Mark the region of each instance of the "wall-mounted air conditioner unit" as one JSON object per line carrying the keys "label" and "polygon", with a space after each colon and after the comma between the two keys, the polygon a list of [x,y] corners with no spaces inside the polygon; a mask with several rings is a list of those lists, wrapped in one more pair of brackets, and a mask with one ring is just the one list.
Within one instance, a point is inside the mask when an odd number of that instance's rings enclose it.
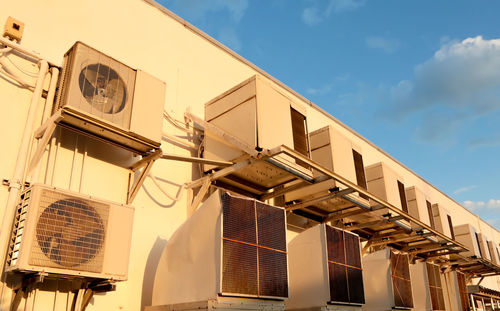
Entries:
{"label": "wall-mounted air conditioner unit", "polygon": [[[312,160],[333,172],[338,174],[364,189],[367,189],[362,153],[359,147],[354,144],[346,137],[333,127],[329,125],[310,133],[311,156]],[[322,196],[334,189],[338,191],[346,189],[345,185],[333,180],[326,181],[302,188],[299,190],[290,192],[285,195],[285,202],[311,199]],[[337,197],[317,203],[318,207],[329,212],[339,209],[347,208],[353,206],[357,203],[369,207],[369,202],[366,197],[360,196],[357,192]]]}
{"label": "wall-mounted air conditioner unit", "polygon": [[[237,138],[251,149],[270,149],[283,145],[287,146],[305,157],[309,157],[309,144],[306,113],[305,109],[294,102],[269,82],[257,75],[252,77],[205,104],[205,120]],[[312,173],[306,164],[285,155],[279,155],[269,160],[274,165],[268,165],[261,163],[235,173],[238,178],[242,178],[252,183],[269,188],[290,181],[290,176],[286,171],[310,177]],[[205,157],[212,159],[230,161],[239,159],[245,152],[228,143],[212,132],[207,130],[205,134]],[[213,166],[206,166],[205,170],[213,168]],[[276,169],[280,166],[284,169]]]}
{"label": "wall-mounted air conditioner unit", "polygon": [[[367,180],[367,185],[368,191],[383,200],[400,209],[404,212],[409,213],[404,183],[402,177],[400,176],[383,162],[379,162],[365,168]],[[394,215],[397,214],[388,209],[381,209],[376,212],[381,215]],[[408,223],[404,220],[400,222],[410,227]],[[377,205],[379,204],[373,201],[372,205]]]}
{"label": "wall-mounted air conditioner unit", "polygon": [[491,241],[487,241],[488,248],[491,259],[492,262],[498,265],[500,265],[500,254],[498,250],[497,243],[494,243],[496,242],[489,240]]}
{"label": "wall-mounted air conditioner unit", "polygon": [[141,153],[160,147],[162,129],[163,109],[165,102],[165,83],[140,70],[135,70],[96,50],[78,41],[65,55],[54,112],[60,110],[64,117],[59,124],[87,133],[131,150]]}
{"label": "wall-mounted air conditioner unit", "polygon": [[387,248],[382,250],[363,256],[363,276],[365,288],[365,294],[366,302],[362,309],[365,311],[375,311],[396,309],[407,310],[413,308],[413,299],[412,284],[409,265],[409,258],[407,254],[401,253],[396,253]]}
{"label": "wall-mounted air conditioner unit", "polygon": [[436,230],[444,234],[450,238],[455,239],[455,235],[453,227],[452,217],[448,211],[443,206],[438,203],[434,203],[436,204],[432,204],[433,222]]}
{"label": "wall-mounted air conditioner unit", "polygon": [[43,271],[47,273],[66,277],[71,276],[106,279],[123,280],[127,279],[128,266],[134,211],[131,207],[109,202],[84,195],[39,184],[35,184],[22,193],[20,202],[18,206],[8,251],[6,271],[30,273]]}
{"label": "wall-mounted air conditioner unit", "polygon": [[247,302],[276,307],[276,301],[282,300],[278,307],[284,309],[284,301],[288,296],[288,276],[285,209],[265,204],[255,200],[233,196],[217,191],[210,196],[186,222],[180,226],[170,238],[160,259],[156,272],[152,300],[153,306],[178,306],[173,309],[183,308],[177,304],[202,302],[219,303],[226,297],[255,298],[248,300],[237,300],[233,303],[244,306]]}
{"label": "wall-mounted air conditioner unit", "polygon": [[476,236],[480,250],[480,251],[482,255],[481,257],[488,260],[491,260],[491,256],[489,251],[485,235],[477,231]]}
{"label": "wall-mounted air conditioner unit", "polygon": [[286,302],[287,310],[299,309],[306,310],[361,310],[361,305],[365,303],[359,236],[322,223],[299,234],[288,244],[289,256],[290,299]]}
{"label": "wall-mounted air conditioner unit", "polygon": [[441,277],[439,266],[430,263],[422,262],[416,262],[415,264],[411,264],[410,267],[411,278],[414,297],[414,310],[450,310],[446,308],[443,289],[445,284]]}
{"label": "wall-mounted air conditioner unit", "polygon": [[462,255],[470,257],[475,256],[482,259],[483,255],[482,257],[479,241],[478,234],[475,228],[474,228],[469,224],[464,224],[462,225],[454,226],[454,232],[456,241],[466,246],[469,250],[469,251],[461,253]]}
{"label": "wall-mounted air conditioner unit", "polygon": [[[433,228],[435,228],[434,222],[434,218],[432,216],[432,209],[431,204],[429,200],[424,193],[414,186],[405,189],[408,207],[408,213],[415,218],[423,222]],[[412,223],[412,228],[418,230],[418,226]]]}

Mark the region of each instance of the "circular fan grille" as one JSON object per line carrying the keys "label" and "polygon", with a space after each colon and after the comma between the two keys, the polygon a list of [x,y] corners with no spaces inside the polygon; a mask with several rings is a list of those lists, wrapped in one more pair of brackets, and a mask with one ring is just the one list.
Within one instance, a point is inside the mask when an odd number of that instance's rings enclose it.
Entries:
{"label": "circular fan grille", "polygon": [[54,262],[65,267],[74,267],[85,263],[92,259],[102,247],[104,243],[104,226],[100,217],[94,209],[83,201],[75,200],[58,200],[43,211],[39,219],[36,229],[36,233],[37,241],[43,253]]}
{"label": "circular fan grille", "polygon": [[116,71],[108,66],[101,64],[92,64],[83,68],[79,76],[79,85],[83,96],[92,107],[104,113],[113,114],[117,113],[123,110],[125,106],[127,94],[125,84]]}

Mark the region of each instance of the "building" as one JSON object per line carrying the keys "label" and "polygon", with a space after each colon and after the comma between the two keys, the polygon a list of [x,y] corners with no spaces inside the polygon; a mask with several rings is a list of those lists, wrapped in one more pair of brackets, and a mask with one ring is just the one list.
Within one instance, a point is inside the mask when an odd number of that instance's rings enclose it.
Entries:
{"label": "building", "polygon": [[[58,0],[47,2],[28,0],[4,3],[0,15],[12,38],[22,34],[19,45],[3,37],[1,42],[12,47],[1,48],[1,75],[3,151],[0,170],[4,185],[0,188],[1,236],[2,253],[7,252],[1,287],[1,310],[144,310],[171,310],[160,305],[176,304],[176,309],[200,308],[253,309],[285,309],[282,299],[295,291],[291,289],[266,293],[257,280],[258,291],[219,297],[216,285],[187,290],[169,298],[161,291],[181,280],[189,282],[194,276],[178,275],[175,281],[162,275],[171,258],[180,265],[210,250],[207,232],[220,224],[209,227],[199,212],[224,213],[223,204],[216,201],[218,188],[286,208],[288,225],[285,238],[288,242],[322,222],[355,233],[361,240],[358,250],[363,259],[361,263],[338,262],[329,257],[328,263],[346,270],[331,276],[350,279],[349,268],[364,287],[364,299],[354,299],[347,282],[344,293],[334,299],[331,293],[340,293],[341,286],[330,286],[330,296],[310,307],[346,310],[383,310],[394,307],[418,310],[461,310],[468,296],[465,284],[500,290],[499,232],[364,138],[285,85],[151,0],[89,1],[74,3]],[[61,209],[53,205],[24,217],[23,203],[43,191],[41,184],[54,191],[103,208],[70,205]],[[74,82],[90,105],[99,108],[78,114],[60,110],[74,94],[64,92],[63,78]],[[83,62],[72,78],[70,62],[63,64],[65,54],[77,42],[83,42],[84,55],[108,55],[97,62]],[[126,112],[131,102],[140,104],[128,112],[135,120],[126,126],[108,115]],[[269,247],[265,242],[246,243],[258,250],[271,249],[277,257],[287,252],[286,245]],[[27,241],[38,239],[34,247],[47,266],[30,260]],[[24,219],[31,219],[31,236],[19,234]],[[368,276],[378,272],[387,284],[382,287]],[[164,251],[175,246],[187,257],[177,257]],[[75,221],[72,215],[79,210],[87,210],[83,220]],[[216,274],[209,268],[192,263],[200,273]],[[194,230],[197,241],[175,233]],[[323,277],[324,286],[335,284],[330,277]],[[75,260],[62,264],[66,254]],[[84,242],[74,232],[87,235]],[[43,231],[59,235],[43,236]],[[90,267],[98,259],[100,267]],[[81,248],[92,249],[83,254]],[[13,219],[15,232],[10,230]],[[70,243],[72,248],[60,248]]]}

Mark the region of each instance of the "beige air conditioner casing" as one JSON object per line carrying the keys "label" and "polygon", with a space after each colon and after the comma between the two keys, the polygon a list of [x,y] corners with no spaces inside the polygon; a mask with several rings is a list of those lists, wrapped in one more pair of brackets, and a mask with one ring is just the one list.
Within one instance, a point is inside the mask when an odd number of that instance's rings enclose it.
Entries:
{"label": "beige air conditioner casing", "polygon": [[[338,131],[333,126],[329,125],[310,133],[311,159],[331,171],[347,179],[362,188],[366,189],[366,180],[362,158],[362,154],[361,149]],[[285,194],[285,202],[298,201],[324,196],[328,191],[337,187],[339,191],[347,188],[346,186],[334,180],[327,180],[327,181],[308,186],[296,191],[289,192]],[[356,192],[337,197],[317,203],[317,207],[329,212],[350,207],[355,205],[353,201],[365,206],[369,208],[369,201],[361,196]],[[315,177],[320,174],[315,173]]]}
{"label": "beige air conditioner casing", "polygon": [[[306,110],[282,93],[276,86],[256,75],[232,88],[209,102],[205,104],[205,120],[238,139],[252,150],[261,150],[270,149],[283,145],[293,149],[304,156],[309,158],[309,146],[307,128]],[[286,170],[310,177],[311,173],[310,169],[302,163],[296,163],[295,159],[285,155],[279,155],[272,158],[273,166],[260,163],[251,167],[251,169],[239,171],[235,175],[258,185],[266,187],[271,187],[282,184],[290,180],[290,176],[275,167],[281,167]],[[222,139],[208,129],[205,133],[205,149],[204,154],[206,158],[227,161],[237,160],[246,153]],[[206,166],[205,171],[214,167]]]}
{"label": "beige air conditioner casing", "polygon": [[481,253],[480,246],[476,237],[476,229],[469,224],[461,224],[463,225],[454,226],[455,240],[460,243],[466,246],[470,251],[460,253],[463,255],[470,257],[475,256],[478,258],[482,258]]}
{"label": "beige air conditioner casing", "polygon": [[452,218],[448,210],[446,209],[441,205],[437,203],[436,203],[432,205],[432,210],[434,219],[435,229],[440,232],[449,237],[450,238],[452,238],[452,229],[449,222],[448,217]]}
{"label": "beige air conditioner casing", "polygon": [[[425,194],[416,187],[412,186],[405,189],[408,206],[408,211],[411,216],[423,222],[429,226],[432,226],[429,213],[427,206],[428,199]],[[417,230],[421,228],[418,225],[411,223],[412,229]]]}
{"label": "beige air conditioner casing", "polygon": [[121,280],[127,280],[134,210],[133,208],[84,195],[39,184],[35,184],[22,193],[20,202],[17,209],[7,257],[6,271],[27,273],[36,272],[44,272],[65,277],[80,277]]}
{"label": "beige air conditioner casing", "polygon": [[283,300],[288,297],[288,271],[286,241],[286,221],[284,209],[246,198],[233,196],[216,190],[191,217],[178,228],[170,238],[158,262],[153,289],[152,306],[159,310],[183,309],[180,304],[209,303],[221,304],[231,298],[235,305],[261,304],[260,310],[270,307],[284,309]]}
{"label": "beige air conditioner casing", "polygon": [[329,226],[325,224],[320,224],[300,233],[288,245],[289,254],[290,290],[290,299],[286,302],[287,310],[344,310],[361,311],[364,300],[363,272],[361,262],[361,255],[359,238],[356,234]]}
{"label": "beige air conditioner casing", "polygon": [[165,83],[150,75],[140,70],[135,70],[108,56],[78,41],[65,55],[54,112],[60,109],[64,117],[59,123],[140,153],[144,153],[160,146],[162,129],[163,109],[165,102]]}
{"label": "beige air conditioner casing", "polygon": [[497,247],[497,243],[496,243],[493,241],[489,240],[487,242],[489,253],[491,257],[491,261],[496,264],[499,265],[500,265],[500,261],[499,252]]}

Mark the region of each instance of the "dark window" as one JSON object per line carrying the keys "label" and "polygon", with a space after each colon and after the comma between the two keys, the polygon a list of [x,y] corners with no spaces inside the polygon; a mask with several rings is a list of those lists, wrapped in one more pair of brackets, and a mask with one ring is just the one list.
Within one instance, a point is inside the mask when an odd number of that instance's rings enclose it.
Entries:
{"label": "dark window", "polygon": [[222,293],[273,297],[288,297],[285,214],[283,209],[248,199],[233,197],[225,193],[222,198],[223,206],[223,258]]}
{"label": "dark window", "polygon": [[402,209],[404,212],[408,213],[408,209],[406,197],[405,191],[405,187],[404,184],[399,181],[398,182],[398,186],[401,203]]}
{"label": "dark window", "polygon": [[360,304],[365,304],[361,264],[360,247],[359,237],[353,234],[330,226],[326,226],[327,243],[328,263],[330,290],[330,298],[332,302]]}
{"label": "dark window", "polygon": [[475,233],[475,235],[479,251],[480,257],[483,257],[481,246],[480,239],[478,233]]}
{"label": "dark window", "polygon": [[448,222],[449,226],[452,239],[455,239],[455,237],[453,225],[452,220],[450,215],[447,215]]}
{"label": "dark window", "polygon": [[[354,150],[353,151],[352,149],[355,168],[356,177],[357,185],[366,190],[367,188],[366,178],[364,168],[363,159],[361,154]],[[364,199],[368,199],[368,197],[362,194],[359,195]]]}
{"label": "dark window", "polygon": [[433,311],[445,311],[445,306],[441,281],[439,268],[437,265],[426,263],[427,272],[429,289],[431,298],[432,308]]}
{"label": "dark window", "polygon": [[466,282],[465,275],[462,273],[457,271],[457,279],[459,290],[461,305],[461,311],[468,311],[470,310],[469,305],[469,297],[468,295]]}
{"label": "dark window", "polygon": [[[294,150],[303,155],[309,157],[308,139],[307,130],[306,118],[300,113],[296,110],[290,107],[291,111],[291,115],[292,127],[293,138]],[[297,165],[298,164],[304,167],[309,167],[301,161],[297,161]]]}
{"label": "dark window", "polygon": [[430,221],[430,224],[431,228],[435,229],[435,224],[434,217],[432,209],[432,206],[430,202],[428,201],[426,201],[427,209]]}
{"label": "dark window", "polygon": [[407,254],[398,254],[391,251],[391,274],[393,287],[393,291],[395,307],[406,308],[413,308],[413,301],[411,283],[409,268],[409,259]]}

